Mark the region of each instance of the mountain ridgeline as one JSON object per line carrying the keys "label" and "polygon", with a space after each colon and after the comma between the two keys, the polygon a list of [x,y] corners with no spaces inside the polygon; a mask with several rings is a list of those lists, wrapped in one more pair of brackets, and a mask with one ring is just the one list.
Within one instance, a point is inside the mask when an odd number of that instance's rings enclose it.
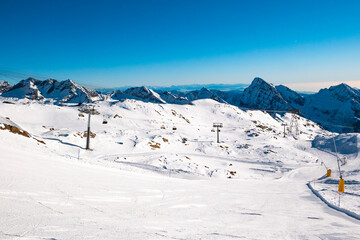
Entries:
{"label": "mountain ridgeline", "polygon": [[318,93],[312,94],[302,95],[283,85],[274,86],[260,78],[255,78],[250,85],[242,91],[236,90],[231,91],[211,90],[203,87],[199,90],[188,91],[168,90],[153,90],[146,87],[135,87],[129,88],[125,91],[119,90],[112,91],[105,94],[79,86],[71,80],[59,81],[52,79],[48,79],[43,81],[32,78],[28,78],[13,86],[5,81],[0,82],[0,92],[1,96],[4,100],[9,98],[18,99],[28,99],[32,100],[53,102],[55,104],[78,103],[89,103],[99,101],[123,101],[127,99],[132,99],[159,104],[191,104],[191,102],[200,99],[212,99],[218,102],[230,104],[245,109],[262,110],[282,114],[291,109],[297,109],[301,110],[301,115],[319,124],[329,130],[339,132],[360,132],[360,90],[351,87],[345,84],[342,84],[325,89],[321,89]]}

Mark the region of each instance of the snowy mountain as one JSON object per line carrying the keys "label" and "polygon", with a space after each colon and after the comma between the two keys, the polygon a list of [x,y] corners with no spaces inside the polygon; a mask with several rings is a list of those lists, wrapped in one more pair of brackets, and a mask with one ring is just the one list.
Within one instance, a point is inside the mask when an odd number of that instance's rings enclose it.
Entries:
{"label": "snowy mountain", "polygon": [[160,103],[166,103],[160,96],[159,94],[154,91],[143,86],[144,87],[136,87],[130,88],[124,91],[120,90],[113,91],[108,94],[111,98],[112,99],[116,100],[123,101],[127,99],[131,99],[140,100],[145,102]]}
{"label": "snowy mountain", "polygon": [[7,91],[3,92],[1,96],[3,97],[20,98],[18,99],[25,98],[33,100],[39,100],[44,98],[41,94],[36,85],[37,82],[38,81],[32,78],[28,78],[28,79],[20,81],[19,83],[13,86],[9,89]]}
{"label": "snowy mountain", "polygon": [[278,111],[283,113],[290,109],[300,109],[301,115],[320,124],[327,129],[340,132],[360,132],[360,91],[345,84],[342,84],[321,90],[315,94],[302,95],[283,85],[274,86],[260,78],[255,78],[252,82],[250,86],[243,91],[232,91],[210,90],[204,87],[199,90],[195,90],[187,92],[183,92],[175,90],[166,91],[160,90],[153,90],[146,87],[136,87],[130,88],[124,91],[119,90],[109,93],[105,96],[92,90],[89,90],[76,84],[72,80],[60,81],[52,79],[48,79],[44,81],[37,80],[33,78],[28,78],[11,87],[7,82],[1,82],[0,91],[2,97],[23,98],[35,100],[52,99],[56,102],[61,103],[76,103],[91,102],[108,98],[115,100],[125,101],[127,99],[134,99],[145,102],[165,104],[188,104],[194,101],[202,99],[211,99],[221,103],[227,103],[238,107],[262,110],[267,110]]}
{"label": "snowy mountain", "polygon": [[316,94],[301,95],[285,86],[281,85],[275,87],[259,78],[255,78],[251,85],[245,89],[240,99],[240,104],[237,106],[258,109],[281,110],[285,111],[291,109],[299,109],[304,117],[318,123],[327,129],[339,132],[360,132],[360,91],[345,84],[330,87],[329,89],[322,89]]}
{"label": "snowy mountain", "polygon": [[266,82],[260,78],[255,78],[249,87],[245,89],[241,97],[240,104],[241,106],[254,109],[265,110],[269,109],[274,110],[279,110],[283,111],[292,108],[290,104],[286,101],[285,101],[283,97],[274,86]]}
{"label": "snowy mountain", "polygon": [[360,95],[359,91],[345,84],[341,84],[336,86],[333,86],[327,89],[321,89],[318,93],[311,95],[305,96],[306,102],[300,109],[302,110],[304,116],[314,121],[319,123],[328,129],[343,132],[360,132]]}
{"label": "snowy mountain", "polygon": [[186,96],[186,95],[181,92],[175,90],[169,91],[157,90],[157,92],[161,97],[162,99],[168,103],[181,104],[187,104],[190,102]]}
{"label": "snowy mountain", "polygon": [[159,90],[155,91],[146,87],[142,86],[143,87],[136,87],[130,88],[124,91],[119,90],[112,92],[109,94],[112,99],[117,100],[133,99],[140,100],[146,102],[158,103],[181,104],[187,104],[194,100],[205,99],[212,99],[219,102],[224,103],[226,102],[215,93],[212,91],[205,88],[188,92],[182,92],[174,90],[172,91],[167,91]]}
{"label": "snowy mountain", "polygon": [[204,87],[199,90],[196,90],[188,92],[185,95],[188,100],[191,101],[202,99],[211,99],[221,103],[226,103],[226,101],[219,97],[217,94],[210,90]]}
{"label": "snowy mountain", "polygon": [[22,98],[26,98],[34,100],[40,100],[45,98],[54,100],[60,103],[77,103],[90,102],[101,99],[101,96],[95,91],[87,89],[76,84],[71,80],[59,81],[52,79],[48,79],[43,81],[32,78],[28,78],[28,79],[20,81],[20,82],[2,93],[1,97]]}

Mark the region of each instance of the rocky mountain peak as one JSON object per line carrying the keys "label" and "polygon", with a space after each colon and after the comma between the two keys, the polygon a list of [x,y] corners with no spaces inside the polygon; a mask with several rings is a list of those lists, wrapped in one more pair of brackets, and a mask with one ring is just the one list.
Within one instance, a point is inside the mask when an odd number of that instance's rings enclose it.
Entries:
{"label": "rocky mountain peak", "polygon": [[276,89],[273,85],[268,83],[262,79],[257,77],[252,82],[250,86],[244,90],[241,101],[242,105],[249,108],[269,110],[286,110],[291,108],[290,104],[286,101]]}
{"label": "rocky mountain peak", "polygon": [[[353,98],[359,101],[360,99],[359,91],[355,89],[344,83],[338,85],[330,87],[328,90],[331,94],[331,95],[339,100],[339,101],[344,102],[348,100]],[[322,91],[326,91],[328,89],[322,89]]]}
{"label": "rocky mountain peak", "polygon": [[144,86],[140,87],[133,87],[126,90],[125,91],[124,93],[133,97],[135,97],[135,99],[139,99],[144,100],[149,102],[160,103],[166,103],[160,96],[159,94],[152,90]]}

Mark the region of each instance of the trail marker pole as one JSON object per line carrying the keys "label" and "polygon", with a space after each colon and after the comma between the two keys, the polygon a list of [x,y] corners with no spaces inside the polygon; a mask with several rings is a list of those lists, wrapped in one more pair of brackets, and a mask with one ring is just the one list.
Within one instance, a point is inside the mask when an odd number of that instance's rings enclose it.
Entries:
{"label": "trail marker pole", "polygon": [[221,123],[213,123],[213,127],[216,128],[217,136],[217,143],[221,142],[219,140],[219,135],[220,129],[218,129],[223,127],[223,124]]}

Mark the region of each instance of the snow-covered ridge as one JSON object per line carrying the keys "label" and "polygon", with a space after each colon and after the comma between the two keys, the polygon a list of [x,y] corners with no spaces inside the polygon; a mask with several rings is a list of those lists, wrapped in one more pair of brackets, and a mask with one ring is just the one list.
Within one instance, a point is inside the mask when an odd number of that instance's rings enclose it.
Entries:
{"label": "snow-covered ridge", "polygon": [[43,81],[31,78],[21,81],[12,87],[6,82],[0,82],[0,91],[2,97],[9,98],[28,99],[37,100],[52,99],[57,103],[79,103],[99,101],[107,99],[115,101],[123,101],[127,99],[131,99],[160,104],[191,104],[191,102],[201,99],[211,99],[221,103],[227,103],[241,108],[276,111],[284,113],[290,109],[297,109],[301,110],[301,115],[321,125],[327,129],[340,132],[360,132],[360,91],[345,84],[342,84],[325,89],[321,89],[318,93],[310,95],[302,95],[283,85],[275,86],[260,78],[256,78],[252,81],[251,85],[242,92],[238,91],[223,91],[204,88],[187,92],[183,92],[175,90],[164,91],[162,90],[153,90],[146,87],[136,87],[130,88],[124,91],[120,90],[114,91],[104,95],[92,90],[87,89],[78,85],[71,80],[61,81],[50,79]]}
{"label": "snow-covered ridge", "polygon": [[28,78],[28,79],[20,81],[19,83],[9,88],[0,95],[7,98],[16,98],[20,99],[25,98],[35,100],[52,99],[60,103],[76,103],[91,102],[95,100],[100,100],[101,96],[95,91],[87,89],[78,85],[71,80],[59,81],[52,79],[48,79],[43,81],[32,78]]}

